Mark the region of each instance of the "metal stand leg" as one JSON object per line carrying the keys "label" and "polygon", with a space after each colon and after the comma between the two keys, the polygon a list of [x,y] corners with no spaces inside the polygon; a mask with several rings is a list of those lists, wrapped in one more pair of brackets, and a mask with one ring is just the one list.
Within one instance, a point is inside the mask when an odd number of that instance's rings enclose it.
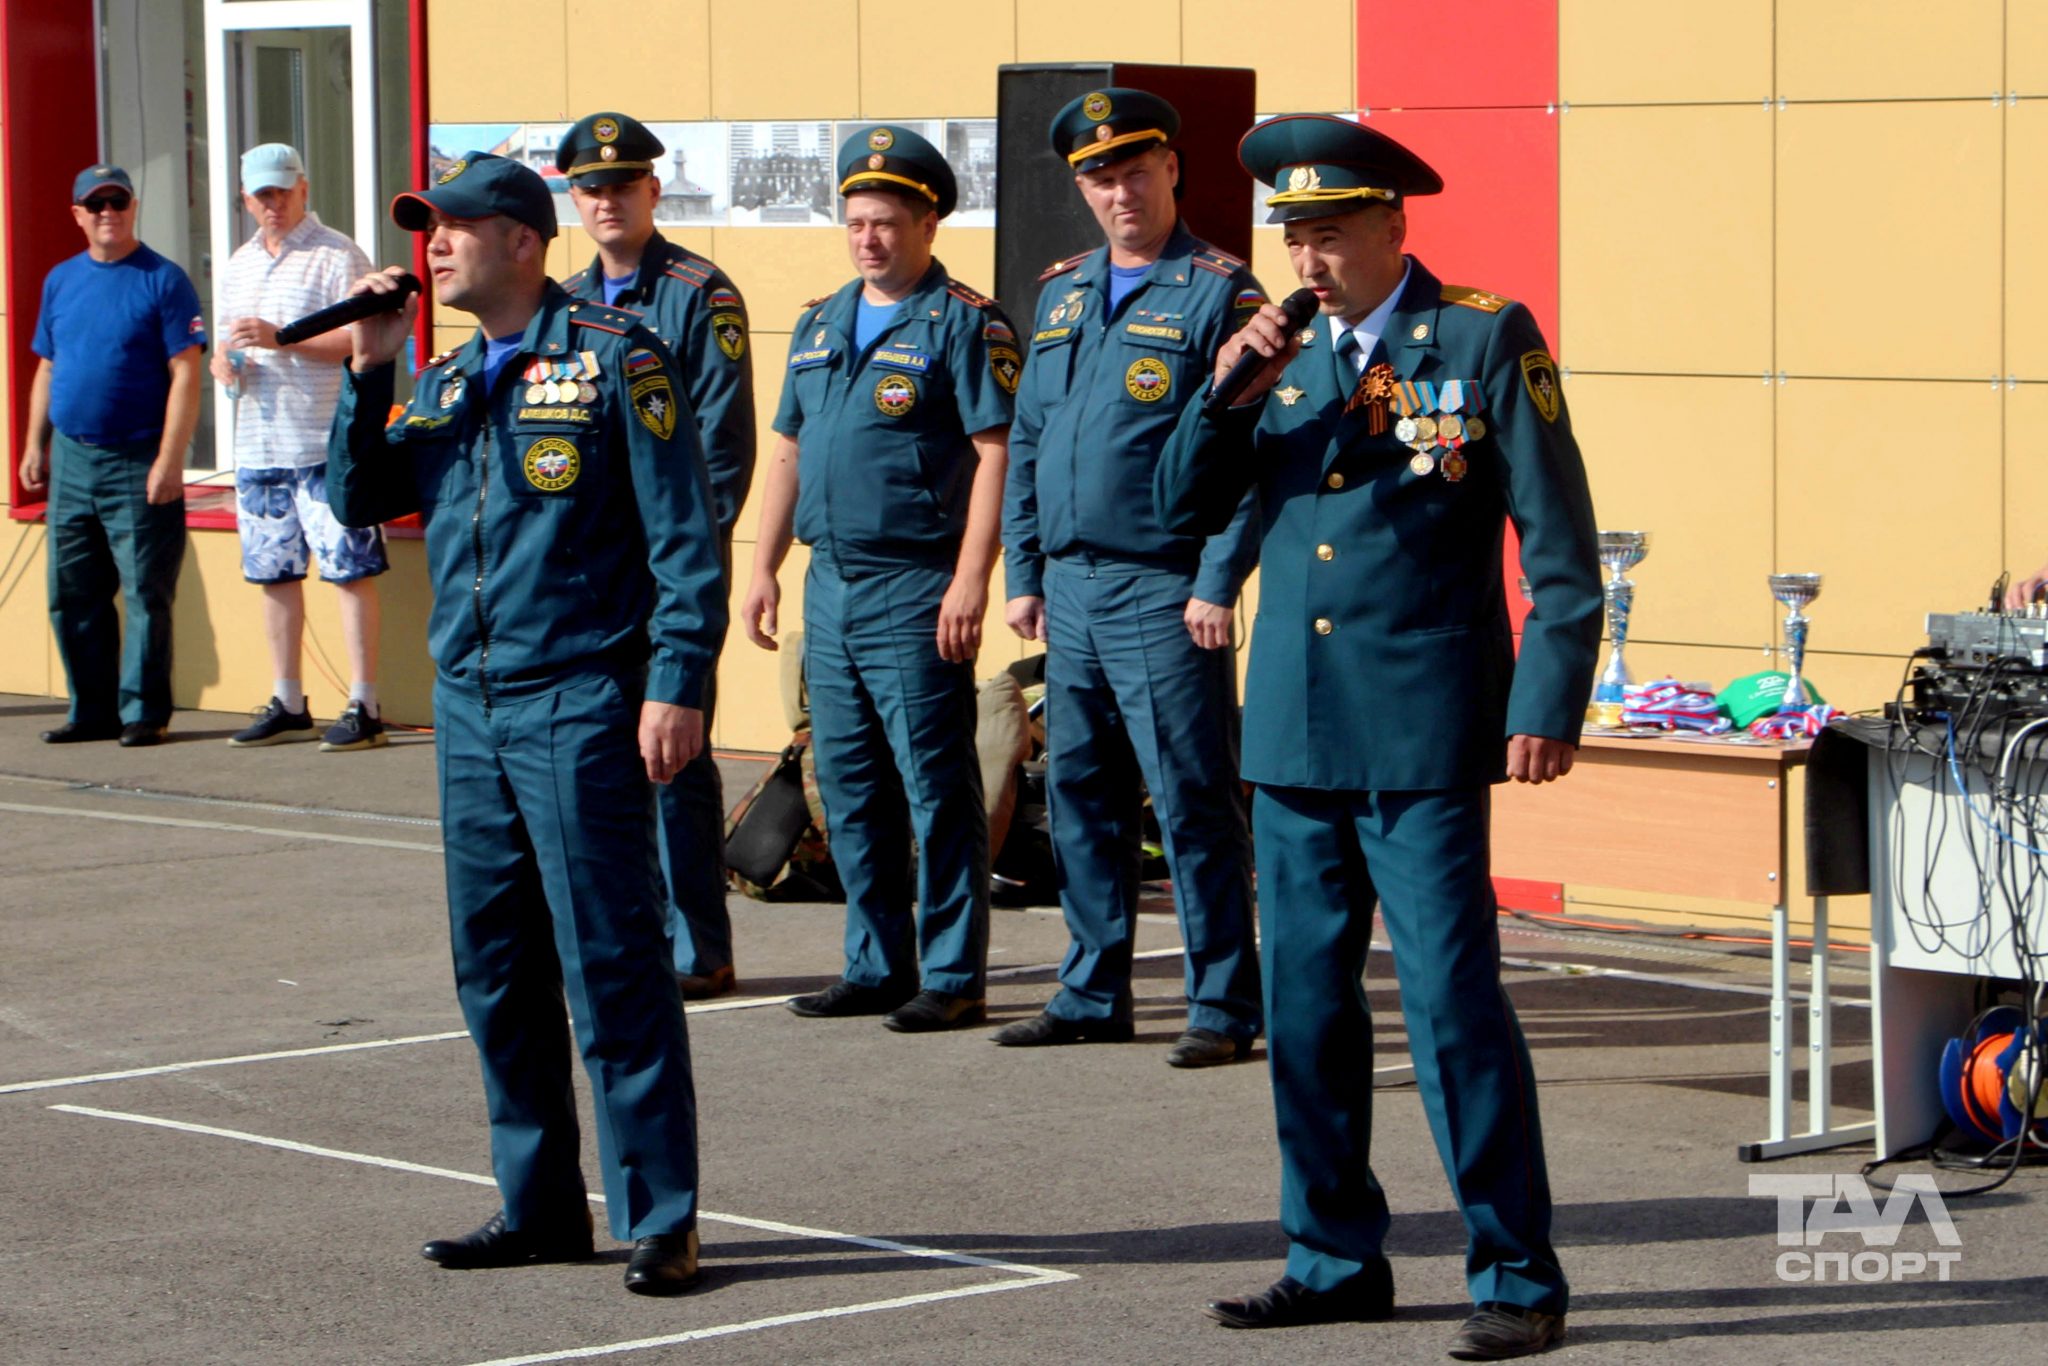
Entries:
{"label": "metal stand leg", "polygon": [[1832,1046],[1827,945],[1829,934],[1827,898],[1815,897],[1813,910],[1814,932],[1809,960],[1808,1051],[1808,1131],[1798,1136],[1790,1135],[1792,1088],[1789,913],[1784,904],[1772,907],[1772,991],[1770,1009],[1770,1135],[1764,1142],[1737,1145],[1738,1161],[1752,1162],[1831,1148],[1876,1137],[1874,1121],[1830,1129]]}

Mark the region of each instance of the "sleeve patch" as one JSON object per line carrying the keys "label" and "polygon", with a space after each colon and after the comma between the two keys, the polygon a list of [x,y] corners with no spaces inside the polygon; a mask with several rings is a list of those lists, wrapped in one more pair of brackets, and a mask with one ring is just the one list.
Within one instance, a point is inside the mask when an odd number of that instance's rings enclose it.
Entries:
{"label": "sleeve patch", "polygon": [[744,318],[739,312],[727,310],[713,313],[710,318],[710,327],[719,349],[728,359],[736,362],[742,359],[745,353],[747,337]]}
{"label": "sleeve patch", "polygon": [[1526,388],[1539,413],[1547,423],[1554,423],[1560,414],[1562,406],[1562,396],[1558,373],[1554,361],[1544,350],[1533,350],[1523,354],[1520,360],[1520,367]]}
{"label": "sleeve patch", "polygon": [[1013,345],[1003,344],[989,346],[989,362],[993,378],[1006,394],[1014,395],[1017,391],[1022,369],[1021,357]]}

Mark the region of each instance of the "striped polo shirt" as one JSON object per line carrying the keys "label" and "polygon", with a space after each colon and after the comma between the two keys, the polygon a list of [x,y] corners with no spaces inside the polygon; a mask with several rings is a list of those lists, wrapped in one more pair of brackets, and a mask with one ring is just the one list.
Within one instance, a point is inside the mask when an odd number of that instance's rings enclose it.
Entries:
{"label": "striped polo shirt", "polygon": [[[236,461],[243,468],[306,467],[325,461],[328,432],[343,381],[343,364],[312,359],[292,348],[247,350],[240,373],[240,392],[233,404]],[[310,211],[284,239],[275,257],[264,246],[260,231],[233,253],[222,278],[215,326],[223,336],[231,319],[254,316],[280,326],[342,299],[356,279],[371,269],[368,258],[350,237],[321,223]]]}

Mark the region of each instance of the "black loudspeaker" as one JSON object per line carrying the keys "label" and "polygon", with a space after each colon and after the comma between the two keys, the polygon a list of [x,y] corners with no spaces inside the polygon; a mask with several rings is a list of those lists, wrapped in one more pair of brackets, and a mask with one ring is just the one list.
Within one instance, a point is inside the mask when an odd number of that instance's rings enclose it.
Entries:
{"label": "black loudspeaker", "polygon": [[1027,334],[1033,323],[1041,273],[1054,262],[1104,244],[1101,231],[1074,185],[1072,168],[1050,146],[1048,131],[1054,115],[1070,100],[1107,85],[1144,89],[1169,101],[1180,114],[1181,216],[1193,233],[1222,250],[1250,259],[1254,214],[1255,183],[1236,161],[1237,143],[1254,122],[1256,76],[1251,69],[1092,62],[1002,65],[998,71],[997,213],[995,294],[1016,327]]}

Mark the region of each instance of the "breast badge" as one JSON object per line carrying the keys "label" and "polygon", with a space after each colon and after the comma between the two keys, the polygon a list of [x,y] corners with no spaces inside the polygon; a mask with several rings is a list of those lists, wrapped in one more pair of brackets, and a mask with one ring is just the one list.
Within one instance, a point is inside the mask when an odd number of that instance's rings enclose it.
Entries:
{"label": "breast badge", "polygon": [[918,395],[917,387],[912,379],[906,375],[892,373],[884,376],[879,380],[874,391],[874,400],[879,411],[892,418],[899,418],[910,412],[915,405]]}
{"label": "breast badge", "polygon": [[460,373],[452,375],[442,384],[437,400],[438,406],[444,410],[453,408],[460,402],[463,396],[465,385],[464,377]]}
{"label": "breast badge", "polygon": [[1126,372],[1126,386],[1129,393],[1140,402],[1150,403],[1156,402],[1166,397],[1171,385],[1171,375],[1165,364],[1157,358],[1146,357],[1133,362]]}
{"label": "breast badge", "polygon": [[527,448],[522,461],[525,477],[532,486],[544,492],[559,492],[568,488],[575,482],[580,472],[580,455],[574,443],[563,437],[544,437]]}

